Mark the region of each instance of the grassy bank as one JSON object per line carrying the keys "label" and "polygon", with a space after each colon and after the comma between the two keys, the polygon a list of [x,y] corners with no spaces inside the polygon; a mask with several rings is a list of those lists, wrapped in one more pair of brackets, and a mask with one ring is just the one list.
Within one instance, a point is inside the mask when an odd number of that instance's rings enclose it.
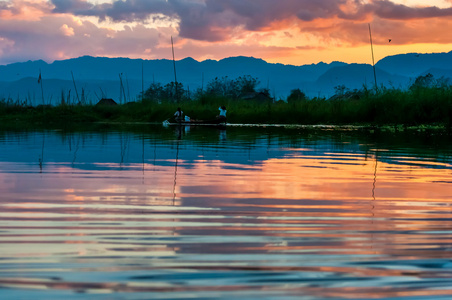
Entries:
{"label": "grassy bank", "polygon": [[228,123],[267,123],[290,124],[351,124],[416,126],[421,124],[451,127],[452,123],[452,91],[451,87],[433,88],[421,88],[406,91],[395,89],[385,89],[378,92],[365,91],[355,95],[339,96],[332,99],[303,99],[288,102],[280,101],[275,102],[271,101],[235,100],[219,97],[202,96],[197,100],[188,100],[178,103],[165,102],[160,104],[150,101],[145,101],[112,106],[78,105],[67,105],[28,107],[4,100],[0,101],[0,122],[5,123],[12,123],[28,125],[39,124],[51,124],[97,122],[160,122],[171,117],[179,105],[185,114],[196,119],[213,119],[218,113],[218,106],[226,105],[228,112]]}

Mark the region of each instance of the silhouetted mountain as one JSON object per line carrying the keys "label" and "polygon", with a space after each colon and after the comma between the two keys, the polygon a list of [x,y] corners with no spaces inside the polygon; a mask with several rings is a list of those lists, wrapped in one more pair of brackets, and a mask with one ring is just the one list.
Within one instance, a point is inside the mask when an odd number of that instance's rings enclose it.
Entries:
{"label": "silhouetted mountain", "polygon": [[450,85],[452,82],[452,69],[446,70],[448,69],[435,68],[431,68],[422,73],[421,75],[425,75],[429,73],[433,75],[435,77],[433,78],[440,79],[438,80],[444,79],[449,82]]}
{"label": "silhouetted mountain", "polygon": [[441,53],[421,54],[415,53],[403,54],[385,57],[376,64],[376,67],[390,73],[414,78],[432,68],[452,69],[452,51],[447,53]]}
{"label": "silhouetted mountain", "polygon": [[24,102],[28,105],[53,104],[61,103],[63,96],[67,103],[75,103],[82,102],[95,104],[102,98],[115,98],[118,103],[124,103],[130,101],[135,101],[137,97],[137,93],[141,90],[141,81],[134,80],[130,80],[121,95],[118,81],[110,80],[81,80],[76,82],[77,93],[72,80],[48,79],[43,79],[42,84],[44,95],[44,101],[42,97],[41,85],[37,83],[37,78],[29,77],[12,82],[0,82],[0,100],[4,98],[22,103]]}
{"label": "silhouetted mountain", "polygon": [[[84,56],[79,58],[57,61],[49,64],[41,60],[18,63],[0,66],[0,98],[25,99],[34,99],[35,104],[42,103],[41,87],[37,81],[39,74],[42,73],[44,97],[53,103],[59,102],[62,96],[71,93],[71,97],[76,97],[75,83],[79,97],[83,88],[86,97],[94,103],[101,97],[110,97],[119,102],[136,100],[140,92],[155,81],[164,84],[175,81],[173,60],[147,60],[123,58],[112,58]],[[201,87],[205,87],[214,78],[228,77],[232,79],[245,75],[250,75],[260,80],[260,88],[268,88],[277,99],[285,99],[292,89],[299,88],[310,97],[319,96],[330,97],[334,92],[334,87],[344,85],[349,89],[361,88],[364,84],[370,88],[374,86],[373,68],[368,64],[347,64],[342,62],[322,63],[298,66],[268,63],[261,59],[240,56],[218,60],[207,60],[199,62],[191,58],[186,58],[176,62],[177,81],[192,92]],[[429,72],[438,78],[442,76],[452,78],[452,52],[447,53],[397,55],[384,58],[376,64],[377,84],[404,88],[418,76]],[[121,93],[120,77],[124,89]]]}
{"label": "silhouetted mountain", "polygon": [[[73,76],[78,90],[83,87],[91,96],[105,94],[116,99],[125,97],[120,93],[120,74],[125,90],[132,95],[126,99],[135,100],[142,89],[142,79],[144,90],[153,82],[158,82],[165,84],[175,80],[174,75],[174,66],[172,60],[147,60],[123,58],[109,58],[84,56],[77,58],[59,61],[48,64],[42,61],[19,63],[4,66],[0,66],[0,82],[6,82],[19,81],[14,84],[1,84],[0,97],[30,97],[37,94],[41,95],[40,87],[37,83],[37,78],[41,72],[43,78],[45,98],[59,99],[62,91],[67,94],[71,88],[73,97],[75,94],[75,88],[73,84]],[[276,97],[285,98],[292,89],[308,86],[305,82],[310,82],[314,81],[327,70],[332,67],[346,65],[345,63],[335,62],[329,64],[323,63],[300,66],[267,63],[263,60],[250,57],[231,57],[219,61],[209,60],[199,62],[191,58],[186,58],[176,62],[177,81],[183,83],[184,87],[193,91],[218,77],[236,78],[240,76],[249,75],[258,78],[261,82],[260,88],[268,87]],[[17,80],[28,77],[35,77],[36,81],[30,80],[25,82]],[[53,79],[63,80],[67,82],[58,82]]]}
{"label": "silhouetted mountain", "polygon": [[324,93],[333,94],[335,87],[342,85],[350,89],[360,89],[365,85],[369,90],[375,87],[375,78],[376,76],[377,85],[379,86],[383,85],[389,87],[401,88],[407,85],[410,80],[406,77],[391,74],[378,68],[375,69],[375,77],[374,73],[372,65],[363,64],[352,64],[343,66],[331,68],[318,78],[314,85],[319,89],[323,91]]}

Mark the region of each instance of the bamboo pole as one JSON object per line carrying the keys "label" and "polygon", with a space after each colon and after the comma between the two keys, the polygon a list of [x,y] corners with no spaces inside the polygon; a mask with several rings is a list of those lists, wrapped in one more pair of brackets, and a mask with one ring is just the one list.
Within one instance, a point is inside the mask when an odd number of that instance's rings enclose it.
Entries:
{"label": "bamboo pole", "polygon": [[74,86],[76,93],[77,99],[79,104],[81,104],[80,99],[79,97],[77,88],[75,82],[74,76],[72,70],[71,73]]}
{"label": "bamboo pole", "polygon": [[41,89],[42,101],[42,105],[45,105],[45,103],[43,89],[43,85],[41,73],[41,68],[39,72],[38,82],[40,85]]}
{"label": "bamboo pole", "polygon": [[142,77],[141,75],[142,79],[142,83],[141,81],[142,86],[141,101],[143,101],[144,97],[144,61],[142,61],[142,71],[141,69],[142,73],[141,71],[142,75],[141,73]]}
{"label": "bamboo pole", "polygon": [[368,26],[369,30],[370,41],[372,57],[372,62],[374,77],[375,85],[375,89],[378,90],[377,80],[376,76],[375,63],[374,57],[373,44],[372,40],[371,27],[369,22]]}
{"label": "bamboo pole", "polygon": [[174,52],[173,39],[171,35],[172,54],[173,60],[174,73],[175,79],[175,83],[177,84],[176,66],[175,61],[175,56]]}
{"label": "bamboo pole", "polygon": [[172,54],[173,60],[174,73],[175,79],[175,91],[176,101],[179,102],[178,95],[178,91],[177,84],[178,86],[176,71],[175,56],[174,52],[173,39],[171,35]]}

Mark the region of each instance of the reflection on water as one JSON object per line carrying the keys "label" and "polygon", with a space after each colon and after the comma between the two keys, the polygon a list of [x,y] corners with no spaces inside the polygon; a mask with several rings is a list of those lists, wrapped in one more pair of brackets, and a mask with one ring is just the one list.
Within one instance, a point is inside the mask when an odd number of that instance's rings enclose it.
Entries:
{"label": "reflection on water", "polygon": [[451,142],[447,136],[412,136],[388,134],[260,128],[231,128],[221,130],[210,128],[171,128],[151,127],[141,131],[67,132],[60,131],[0,132],[0,208],[0,293],[3,299],[89,298],[94,299],[164,299],[192,298],[217,299],[246,298],[323,299],[368,299],[383,298],[450,299],[452,295],[452,235]]}

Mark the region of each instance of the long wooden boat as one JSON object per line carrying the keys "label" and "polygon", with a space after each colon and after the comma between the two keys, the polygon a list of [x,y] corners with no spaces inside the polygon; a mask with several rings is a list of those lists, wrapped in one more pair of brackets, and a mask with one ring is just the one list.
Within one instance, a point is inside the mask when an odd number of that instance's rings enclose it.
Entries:
{"label": "long wooden boat", "polygon": [[163,125],[168,126],[226,126],[226,121],[223,119],[215,119],[213,120],[196,120],[176,122],[167,120],[163,121]]}

